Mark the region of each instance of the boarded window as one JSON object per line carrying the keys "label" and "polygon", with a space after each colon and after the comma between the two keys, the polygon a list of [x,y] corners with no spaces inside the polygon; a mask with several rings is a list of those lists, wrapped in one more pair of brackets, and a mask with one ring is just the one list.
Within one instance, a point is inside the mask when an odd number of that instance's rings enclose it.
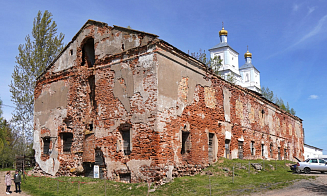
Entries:
{"label": "boarded window", "polygon": [[190,134],[191,133],[182,131],[182,143],[181,154],[186,154],[184,153],[189,152],[190,148]]}
{"label": "boarded window", "polygon": [[89,68],[94,66],[95,60],[95,55],[94,44],[94,40],[93,38],[89,38],[83,46],[82,51],[82,66],[87,65]]}
{"label": "boarded window", "polygon": [[254,141],[251,141],[250,147],[251,153],[251,155],[255,155]]}
{"label": "boarded window", "polygon": [[61,133],[61,136],[63,144],[63,152],[65,153],[69,153],[71,152],[71,148],[72,144],[73,134],[71,133]]}
{"label": "boarded window", "polygon": [[50,144],[50,137],[44,137],[43,140],[43,145],[44,143],[43,148],[43,154],[49,154]]}
{"label": "boarded window", "polygon": [[244,142],[240,141],[238,143],[238,157],[239,159],[243,159],[243,143]]}
{"label": "boarded window", "polygon": [[225,140],[225,158],[230,159],[230,140]]}
{"label": "boarded window", "polygon": [[213,145],[214,135],[213,133],[209,133],[209,137],[208,148],[208,154],[209,162],[212,162],[214,158],[214,151],[213,147],[214,147]]}

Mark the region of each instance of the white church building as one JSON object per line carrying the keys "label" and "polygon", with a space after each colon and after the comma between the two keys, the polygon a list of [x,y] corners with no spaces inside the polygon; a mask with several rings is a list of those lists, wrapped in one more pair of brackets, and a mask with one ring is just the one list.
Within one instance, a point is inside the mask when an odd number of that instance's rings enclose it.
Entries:
{"label": "white church building", "polygon": [[235,81],[235,84],[249,89],[260,93],[260,72],[253,66],[252,61],[252,54],[248,50],[244,55],[245,60],[245,64],[243,64],[239,69],[239,64],[238,57],[239,53],[236,51],[228,44],[227,39],[228,32],[222,27],[222,31],[219,31],[220,43],[213,47],[214,48],[209,49],[211,59],[218,55],[218,59],[222,59],[222,65],[219,67],[213,67],[212,69],[219,72],[223,78],[227,80],[229,77],[233,77]]}

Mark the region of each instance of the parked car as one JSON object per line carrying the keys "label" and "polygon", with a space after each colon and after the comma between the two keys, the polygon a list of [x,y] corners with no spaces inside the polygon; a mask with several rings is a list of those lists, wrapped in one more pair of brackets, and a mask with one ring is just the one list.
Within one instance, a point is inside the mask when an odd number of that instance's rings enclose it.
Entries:
{"label": "parked car", "polygon": [[299,173],[303,171],[303,172],[307,174],[311,172],[312,171],[320,171],[322,173],[327,172],[327,162],[325,160],[321,159],[314,158],[310,158],[302,162],[298,162],[296,167],[296,171]]}
{"label": "parked car", "polygon": [[[294,172],[296,172],[296,168],[297,164],[294,164],[290,166],[290,169]],[[293,156],[293,158],[294,158],[299,162],[301,162],[297,157]]]}

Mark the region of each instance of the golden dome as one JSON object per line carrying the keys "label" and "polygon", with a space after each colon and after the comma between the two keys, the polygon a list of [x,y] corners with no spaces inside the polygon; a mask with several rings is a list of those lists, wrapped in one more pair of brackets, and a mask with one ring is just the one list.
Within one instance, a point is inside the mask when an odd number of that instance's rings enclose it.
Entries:
{"label": "golden dome", "polygon": [[223,26],[221,31],[219,31],[219,35],[221,36],[222,35],[226,35],[226,37],[228,33],[227,30],[223,29],[225,28]]}
{"label": "golden dome", "polygon": [[252,58],[252,53],[250,53],[247,49],[247,51],[244,55],[245,58],[249,57]]}

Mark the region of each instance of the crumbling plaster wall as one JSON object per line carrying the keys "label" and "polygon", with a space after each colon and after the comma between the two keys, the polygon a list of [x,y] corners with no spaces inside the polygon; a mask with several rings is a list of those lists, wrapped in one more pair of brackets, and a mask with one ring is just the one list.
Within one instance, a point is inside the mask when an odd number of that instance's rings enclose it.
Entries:
{"label": "crumbling plaster wall", "polygon": [[[149,167],[152,162],[150,156],[154,156],[152,141],[149,136],[153,132],[154,116],[153,111],[156,105],[156,72],[153,49],[144,45],[153,40],[156,36],[130,31],[124,31],[124,28],[114,27],[114,28],[101,25],[86,25],[61,54],[44,75],[39,78],[35,92],[35,122],[34,147],[36,151],[36,159],[42,170],[51,175],[72,175],[69,168],[76,168],[82,165],[85,160],[90,161],[94,160],[94,149],[89,152],[88,145],[102,150],[108,171],[106,176],[115,179],[121,170],[130,170],[133,180],[140,175],[140,166]],[[94,39],[96,65],[92,68],[81,66],[82,49],[84,41],[90,37]],[[119,130],[119,126],[126,123],[133,123],[131,130],[132,154],[128,156],[122,154],[122,139]],[[56,137],[56,141],[49,156],[42,157],[42,150],[41,131],[42,127],[50,130],[51,136]],[[70,154],[63,154],[60,133],[73,132],[73,141]],[[66,85],[61,95],[64,101],[58,102],[58,96],[46,87],[51,84],[53,88],[62,88],[63,80]],[[93,76],[95,77],[95,88],[96,94],[93,106],[90,94],[91,89],[88,79]],[[138,47],[138,50],[123,54],[127,50]],[[85,137],[90,136],[95,138],[86,142]],[[143,140],[147,138],[149,142],[144,144]],[[133,153],[133,149],[137,152],[141,151],[143,153]],[[94,126],[90,131],[90,124]],[[49,107],[46,101],[51,102]],[[119,54],[116,58],[111,56]]]}
{"label": "crumbling plaster wall", "polygon": [[[190,64],[186,61],[165,51],[160,50],[158,58],[158,102],[157,129],[163,142],[160,147],[161,156],[160,161],[163,165],[172,165],[178,168],[200,165],[208,166],[208,133],[214,133],[217,138],[217,149],[215,157],[220,157],[225,156],[225,140],[230,140],[230,158],[239,158],[238,142],[243,142],[243,158],[250,159],[264,158],[267,159],[288,159],[292,160],[294,155],[301,157],[303,146],[302,120],[292,116],[280,110],[274,105],[261,98],[260,96],[246,89],[232,85],[217,77],[207,77],[205,72]],[[191,146],[189,153],[181,154],[182,140],[182,136],[181,131],[185,131],[184,126],[188,127],[188,131],[190,132]],[[254,142],[254,149],[252,155],[251,148],[251,142]],[[272,154],[270,154],[270,144],[272,144]],[[298,134],[294,134],[295,129]],[[262,146],[264,149],[262,153]],[[278,156],[278,149],[280,152]]]}
{"label": "crumbling plaster wall", "polygon": [[[79,168],[86,162],[94,162],[96,148],[102,151],[106,169],[105,174],[108,179],[119,180],[120,173],[130,173],[132,182],[159,180],[165,177],[169,180],[179,175],[192,175],[210,164],[208,150],[209,133],[213,135],[213,163],[219,157],[225,156],[225,140],[230,141],[230,158],[239,158],[238,142],[243,142],[243,157],[249,159],[264,158],[277,160],[279,148],[281,158],[292,159],[293,154],[302,159],[303,145],[302,122],[299,118],[289,115],[251,91],[231,84],[205,71],[202,65],[179,51],[160,42],[148,44],[155,36],[134,32],[118,27],[109,27],[102,24],[88,24],[77,35],[62,54],[38,81],[35,92],[35,121],[34,148],[36,152],[36,159],[43,171],[52,175],[76,175],[71,168]],[[94,67],[81,66],[83,43],[89,38],[94,38],[95,62]],[[130,155],[124,155],[121,127],[130,124]],[[73,133],[72,152],[64,155],[60,133]],[[47,156],[42,156],[42,139],[44,135],[52,137],[52,152]],[[181,154],[182,142],[182,131],[189,132],[190,145],[185,154]],[[254,154],[251,153],[251,142],[254,142]],[[94,89],[89,81],[94,76]],[[272,144],[272,154],[270,154],[270,144]],[[283,154],[286,148],[287,155]],[[91,96],[94,91],[95,97]],[[264,149],[262,155],[262,144]]]}
{"label": "crumbling plaster wall", "polygon": [[[41,168],[47,173],[54,175],[59,168],[60,164],[58,160],[58,128],[61,123],[68,113],[66,108],[69,85],[65,80],[55,82],[44,85],[42,91],[39,96],[35,101],[34,117],[35,121],[34,142],[33,148],[35,151],[35,156],[36,160]],[[43,154],[42,139],[42,138],[46,137],[50,137],[51,141],[51,153],[49,157]],[[43,133],[40,131],[43,129],[50,130]],[[42,156],[47,157],[46,161],[41,159]]]}

